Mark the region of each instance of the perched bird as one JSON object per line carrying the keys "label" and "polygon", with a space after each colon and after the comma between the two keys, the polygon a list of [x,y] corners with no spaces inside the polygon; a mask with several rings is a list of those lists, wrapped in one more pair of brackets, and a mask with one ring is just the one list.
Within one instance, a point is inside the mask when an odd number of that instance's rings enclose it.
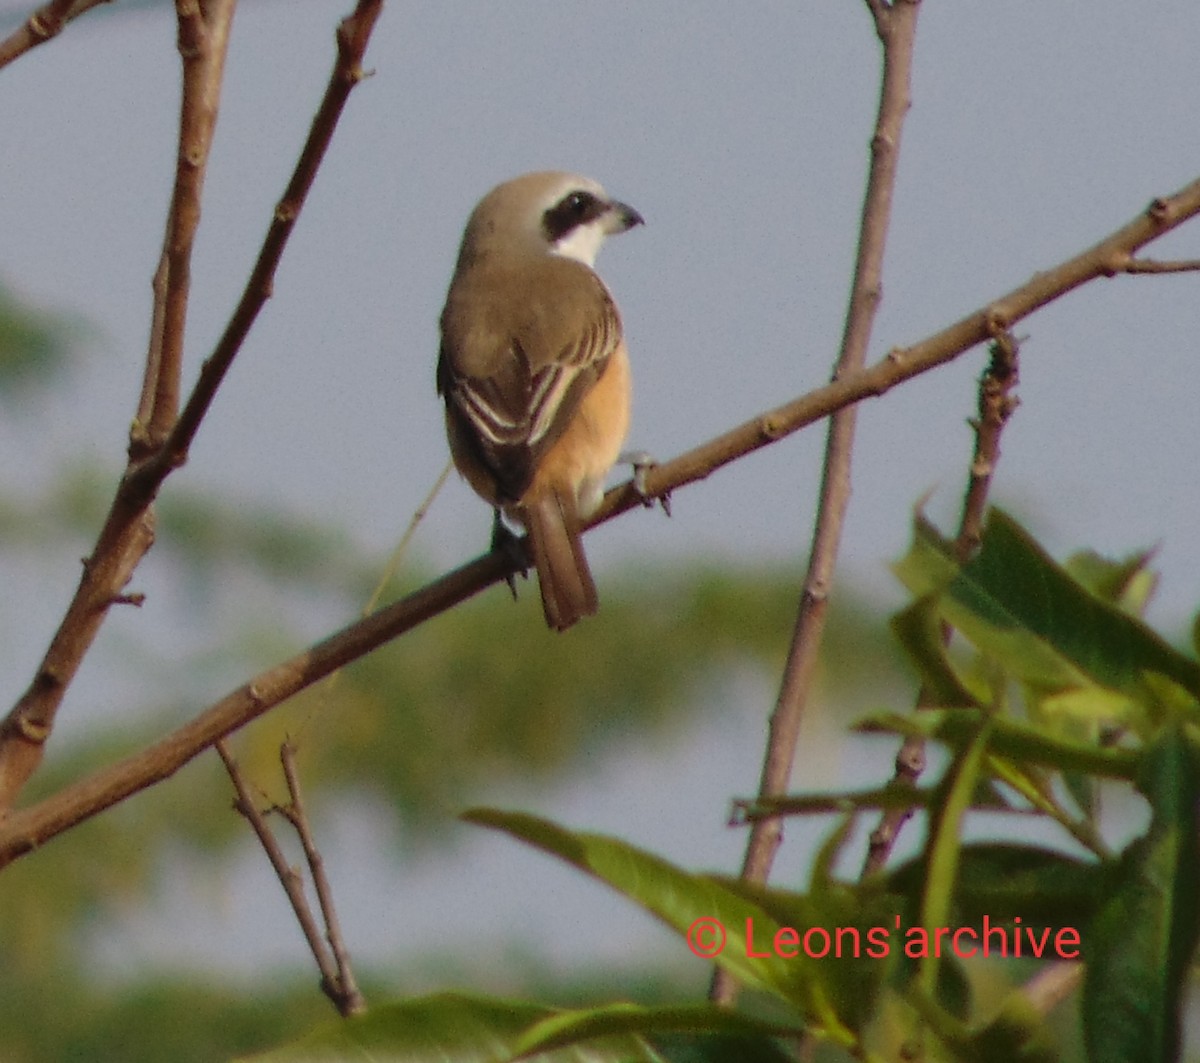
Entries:
{"label": "perched bird", "polygon": [[436,386],[445,400],[448,441],[457,469],[480,496],[527,528],[547,625],[561,631],[598,608],[597,591],[579,538],[582,524],[600,505],[605,478],[617,459],[629,424],[630,374],[620,315],[612,296],[592,267],[604,237],[626,231],[644,221],[636,209],[610,198],[596,181],[565,172],[536,172],[500,184],[481,200],[468,220],[443,313]]}

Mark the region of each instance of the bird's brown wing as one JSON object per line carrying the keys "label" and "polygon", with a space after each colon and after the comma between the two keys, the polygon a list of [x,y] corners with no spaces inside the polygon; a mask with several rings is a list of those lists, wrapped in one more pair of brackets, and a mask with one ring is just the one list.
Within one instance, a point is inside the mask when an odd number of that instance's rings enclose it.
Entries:
{"label": "bird's brown wing", "polygon": [[448,328],[443,318],[443,341],[438,364],[438,386],[450,411],[474,447],[474,455],[496,480],[499,497],[516,502],[523,495],[543,454],[558,440],[621,340],[621,322],[614,302],[600,279],[588,268],[567,259],[549,259],[524,272],[518,298],[503,306],[490,305],[477,295],[470,304],[475,313],[454,315],[455,327]]}

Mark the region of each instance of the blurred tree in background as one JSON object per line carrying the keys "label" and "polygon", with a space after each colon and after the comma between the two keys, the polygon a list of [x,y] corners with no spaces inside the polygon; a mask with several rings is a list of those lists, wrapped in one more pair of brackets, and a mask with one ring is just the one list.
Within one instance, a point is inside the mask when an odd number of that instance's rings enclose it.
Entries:
{"label": "blurred tree in background", "polygon": [[[582,641],[548,635],[529,583],[518,605],[496,589],[376,652],[247,728],[234,743],[248,776],[270,793],[278,777],[278,747],[287,734],[298,736],[305,783],[320,833],[325,806],[361,803],[394,817],[396,838],[423,842],[404,859],[419,859],[457,836],[453,816],[489,783],[561,780],[607,750],[664,742],[716,712],[735,676],[752,674],[769,683],[786,649],[800,571],[763,565],[733,568],[690,562],[648,580],[637,570],[605,576],[605,604]],[[308,956],[297,949],[295,969],[245,990],[216,971],[142,970],[111,977],[88,946],[112,921],[152,902],[174,853],[201,854],[187,868],[208,870],[215,885],[227,880],[234,857],[252,844],[244,822],[230,811],[230,783],[214,757],[205,756],[151,794],[134,798],[68,833],[0,875],[0,1060],[9,1061],[117,1058],[129,1061],[211,1059],[271,1044],[327,1015]],[[300,647],[305,639],[289,625],[299,603],[334,617],[351,618],[367,599],[387,559],[363,555],[345,528],[172,487],[160,501],[156,560],[166,559],[190,591],[184,610],[209,617],[214,584],[237,585],[242,615],[235,630],[210,633],[195,646],[180,638],[168,660],[161,659],[161,627],[195,620],[161,617],[162,603],[149,602],[143,625],[150,644],[120,646],[123,662],[151,677],[144,701],[59,743],[29,789],[29,801],[143,746],[259,666]],[[32,498],[0,482],[0,549],[5,567],[33,564],[92,534],[101,520],[117,469],[67,463]],[[83,330],[67,319],[31,308],[0,288],[0,401],[23,405],[22,430],[33,433],[51,390],[70,386],[70,367]],[[828,642],[827,703],[865,703],[900,677],[879,615],[845,595]],[[642,986],[644,1000],[694,998],[699,988],[674,972],[609,971],[571,986],[530,958],[526,970],[512,969],[513,991],[583,1001],[599,984]],[[393,969],[360,972],[368,986],[401,987],[446,964],[444,956],[403,956]],[[410,561],[388,591],[393,596],[420,584],[429,574]],[[536,653],[510,653],[513,641],[536,646]]]}

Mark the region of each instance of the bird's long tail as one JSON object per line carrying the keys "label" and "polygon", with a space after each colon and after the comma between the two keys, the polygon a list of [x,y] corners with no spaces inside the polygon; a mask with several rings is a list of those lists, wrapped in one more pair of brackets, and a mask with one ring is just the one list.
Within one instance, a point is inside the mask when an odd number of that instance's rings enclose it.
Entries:
{"label": "bird's long tail", "polygon": [[527,526],[533,559],[537,572],[546,622],[551,629],[558,631],[566,630],[584,616],[595,614],[598,608],[598,595],[582,545],[579,521],[573,499],[563,497],[555,491],[549,491],[537,500],[525,506],[523,514]]}

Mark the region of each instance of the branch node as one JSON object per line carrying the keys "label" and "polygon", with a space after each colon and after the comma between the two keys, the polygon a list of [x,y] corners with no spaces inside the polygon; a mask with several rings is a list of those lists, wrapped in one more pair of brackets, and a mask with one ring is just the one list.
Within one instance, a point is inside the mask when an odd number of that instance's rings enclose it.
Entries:
{"label": "branch node", "polygon": [[769,414],[760,419],[760,430],[764,438],[768,440],[774,441],[787,434],[786,426],[780,423],[778,419]]}
{"label": "branch node", "polygon": [[62,28],[62,21],[52,22],[46,19],[43,12],[39,11],[30,15],[27,24],[30,33],[40,41],[46,41],[59,33]]}
{"label": "branch node", "polygon": [[997,340],[1006,334],[1011,323],[1009,315],[1000,305],[992,305],[985,310],[984,323],[987,333],[993,340]]}
{"label": "branch node", "polygon": [[51,727],[42,721],[30,718],[20,713],[13,720],[14,728],[23,740],[33,745],[44,745],[51,732]]}

